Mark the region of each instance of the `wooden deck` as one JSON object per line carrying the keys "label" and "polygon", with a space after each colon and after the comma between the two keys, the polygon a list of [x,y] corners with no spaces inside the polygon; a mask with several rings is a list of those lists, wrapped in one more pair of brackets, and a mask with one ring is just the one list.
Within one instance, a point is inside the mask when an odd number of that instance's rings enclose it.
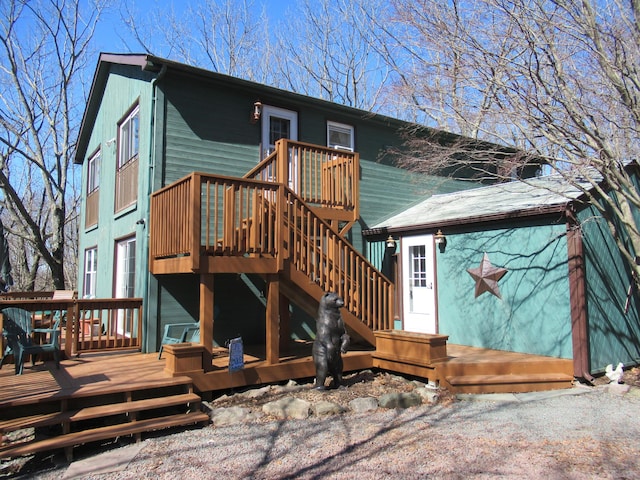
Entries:
{"label": "wooden deck", "polygon": [[[183,375],[170,371],[171,356],[182,350],[197,351],[201,346],[188,344],[166,345],[167,359],[158,360],[157,353],[145,354],[138,353],[88,354],[62,361],[59,371],[52,362],[25,365],[24,374],[16,377],[12,364],[0,369],[0,435],[27,428],[57,428],[53,436],[49,430],[45,439],[36,437],[24,442],[0,444],[0,458],[24,455],[49,450],[64,449],[70,460],[73,446],[133,434],[138,441],[142,433],[164,428],[207,423],[209,419],[200,407],[202,393],[297,379],[312,379],[315,373],[309,342],[298,342],[283,350],[279,363],[269,364],[265,359],[264,346],[257,348],[247,347],[244,355],[245,369],[230,373],[228,352],[224,349],[215,350],[210,370],[197,369]],[[572,361],[539,356],[447,344],[446,355],[437,358],[440,346],[433,350],[434,357],[427,361],[422,357],[411,360],[412,348],[401,348],[402,354],[390,355],[380,351],[354,350],[344,355],[345,372],[373,368],[377,368],[418,377],[435,382],[455,393],[520,392],[565,388],[572,386]]]}

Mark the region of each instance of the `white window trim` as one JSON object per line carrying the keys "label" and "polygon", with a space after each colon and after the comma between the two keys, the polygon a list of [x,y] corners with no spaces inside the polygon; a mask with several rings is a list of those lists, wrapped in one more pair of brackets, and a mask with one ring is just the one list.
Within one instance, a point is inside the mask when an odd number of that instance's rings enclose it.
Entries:
{"label": "white window trim", "polygon": [[[327,146],[336,149],[349,151],[353,152],[355,147],[354,146],[354,127],[351,125],[330,121],[327,121]],[[330,142],[330,134],[331,130],[339,130],[349,134],[350,139],[350,143],[349,147],[340,145],[332,146]]]}
{"label": "white window trim", "polygon": [[99,148],[89,159],[88,163],[87,182],[87,195],[98,189],[100,184],[101,153]]}
{"label": "white window trim", "polygon": [[93,247],[85,250],[84,274],[83,297],[88,298],[94,298],[96,294],[97,278],[97,247]]}
{"label": "white window trim", "polygon": [[[117,169],[120,170],[131,161],[139,156],[139,148],[140,144],[139,134],[140,132],[139,127],[140,123],[139,112],[139,105],[136,105],[124,118],[120,123],[118,127],[118,150]],[[137,143],[138,151],[132,155],[128,152],[124,152],[123,132],[127,126],[131,124],[132,119],[137,116],[138,120],[138,136]]]}

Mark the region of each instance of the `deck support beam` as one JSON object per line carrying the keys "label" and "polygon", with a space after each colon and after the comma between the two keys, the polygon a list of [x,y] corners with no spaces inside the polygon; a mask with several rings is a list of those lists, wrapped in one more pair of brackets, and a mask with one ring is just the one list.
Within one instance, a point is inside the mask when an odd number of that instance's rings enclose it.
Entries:
{"label": "deck support beam", "polygon": [[214,317],[214,274],[200,274],[200,299],[199,312],[200,334],[200,344],[204,347],[203,354],[203,367],[204,371],[208,371],[212,369],[212,360]]}
{"label": "deck support beam", "polygon": [[574,372],[574,377],[591,379],[588,345],[588,329],[587,322],[584,261],[584,256],[581,230],[578,222],[570,215],[567,224],[567,240],[569,271],[569,283],[571,314],[571,323],[573,354]]}
{"label": "deck support beam", "polygon": [[280,355],[280,309],[281,305],[280,282],[278,275],[267,275],[267,293],[266,316],[266,362],[271,365],[279,363]]}

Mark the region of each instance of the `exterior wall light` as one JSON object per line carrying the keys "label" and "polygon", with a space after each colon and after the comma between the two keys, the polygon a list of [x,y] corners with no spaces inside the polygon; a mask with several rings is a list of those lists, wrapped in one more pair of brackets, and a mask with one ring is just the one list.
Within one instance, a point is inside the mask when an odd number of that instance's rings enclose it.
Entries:
{"label": "exterior wall light", "polygon": [[262,104],[260,100],[257,100],[253,105],[253,111],[250,120],[252,124],[256,123],[260,120],[262,111]]}
{"label": "exterior wall light", "polygon": [[389,235],[386,241],[386,247],[395,251],[396,249],[397,244],[395,239],[390,235]]}
{"label": "exterior wall light", "polygon": [[435,235],[434,238],[435,243],[438,247],[441,253],[444,253],[446,248],[447,242],[446,236],[444,235],[440,229],[439,229]]}

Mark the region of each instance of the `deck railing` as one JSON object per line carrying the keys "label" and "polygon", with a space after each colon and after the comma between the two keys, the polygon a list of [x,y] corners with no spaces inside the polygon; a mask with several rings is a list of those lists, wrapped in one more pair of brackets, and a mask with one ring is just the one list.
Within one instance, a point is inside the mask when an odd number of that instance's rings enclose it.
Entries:
{"label": "deck railing", "polygon": [[48,292],[18,292],[0,297],[0,310],[9,307],[17,307],[32,312],[33,326],[39,328],[51,328],[58,317],[61,319],[62,347],[67,357],[85,352],[98,351],[107,351],[123,349],[141,349],[142,341],[142,298],[90,299],[73,299],[53,300]]}
{"label": "deck railing", "polygon": [[[195,173],[153,194],[151,208],[151,262],[176,255],[190,257],[192,270],[198,269],[201,256],[207,255],[233,257],[275,258],[279,271],[287,260],[325,291],[336,291],[346,300],[345,307],[373,330],[391,329],[393,314],[393,287],[390,281],[379,272],[300,197],[283,184],[199,173]],[[199,219],[194,212],[200,212]]]}
{"label": "deck railing", "polygon": [[288,186],[306,202],[310,204],[353,212],[355,220],[358,214],[359,157],[358,153],[314,145],[285,139],[277,140],[275,151],[244,176],[246,178],[282,183]]}
{"label": "deck railing", "polygon": [[346,308],[372,330],[383,330],[392,328],[393,316],[393,284],[362,255],[327,223],[316,215],[300,197],[287,188],[285,196],[286,216],[284,224],[284,234],[287,239],[288,253],[287,258],[297,270],[305,274],[312,281],[319,285],[323,291],[332,291],[337,293],[344,299]]}

